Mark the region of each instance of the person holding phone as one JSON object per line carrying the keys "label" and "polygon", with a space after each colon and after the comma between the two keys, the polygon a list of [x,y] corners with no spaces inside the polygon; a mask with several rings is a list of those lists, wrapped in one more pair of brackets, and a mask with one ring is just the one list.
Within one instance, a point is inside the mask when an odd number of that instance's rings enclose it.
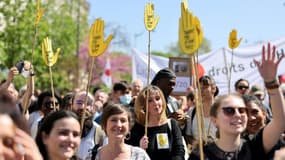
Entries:
{"label": "person holding phone", "polygon": [[[7,79],[2,80],[0,86],[0,92],[3,91],[3,92],[7,91],[13,98],[14,101],[18,103],[17,108],[20,112],[25,112],[26,117],[28,120],[28,115],[29,115],[27,111],[29,106],[31,102],[31,98],[33,94],[34,90],[34,73],[32,64],[28,61],[20,61],[14,66],[10,68]],[[28,78],[27,85],[27,89],[22,97],[21,101],[19,103],[19,98],[18,96],[19,94],[14,85],[13,82],[14,76],[21,74],[23,77]]]}

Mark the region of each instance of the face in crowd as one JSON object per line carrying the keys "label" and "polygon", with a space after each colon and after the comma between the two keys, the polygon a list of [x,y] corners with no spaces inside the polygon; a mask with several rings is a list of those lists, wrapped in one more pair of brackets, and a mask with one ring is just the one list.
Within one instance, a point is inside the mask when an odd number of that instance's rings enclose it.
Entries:
{"label": "face in crowd", "polygon": [[176,84],[176,77],[172,78],[162,78],[158,80],[157,81],[156,85],[159,87],[166,97],[168,97],[170,95],[174,88]]}
{"label": "face in crowd", "polygon": [[138,96],[139,92],[142,90],[143,86],[143,84],[141,80],[135,80],[132,84],[132,96]]}
{"label": "face in crowd", "polygon": [[[80,118],[82,117],[85,103],[86,93],[85,91],[82,91],[76,94],[75,95],[73,100],[72,109]],[[88,93],[86,108],[87,117],[90,116],[92,116],[94,113],[95,112],[93,104],[94,100],[93,96],[92,95]]]}
{"label": "face in crowd", "polygon": [[103,111],[101,122],[102,129],[103,129],[108,137],[109,140],[116,140],[121,141],[125,139],[128,134],[130,130],[131,120],[131,116],[129,111],[121,104],[110,104],[104,108]]}
{"label": "face in crowd", "polygon": [[247,80],[243,79],[239,79],[235,84],[235,86],[236,92],[240,94],[241,95],[248,94],[249,92],[249,82]]}
{"label": "face in crowd", "polygon": [[217,88],[215,83],[213,79],[211,77],[207,76],[204,76],[200,78],[199,81],[200,86],[201,90],[201,95],[203,99],[204,100],[211,99],[218,94]]}
{"label": "face in crowd", "polygon": [[266,125],[266,121],[267,113],[265,106],[262,103],[257,97],[250,95],[243,95],[243,99],[245,100],[247,111],[248,118],[247,129],[247,133],[251,134],[255,134],[262,128]]}
{"label": "face in crowd", "polygon": [[242,98],[236,95],[229,95],[225,96],[222,96],[217,99],[211,108],[210,113],[212,121],[215,125],[217,128],[219,132],[219,136],[234,135],[241,134],[246,128],[247,123],[248,119],[247,114],[247,110],[244,102]]}
{"label": "face in crowd", "polygon": [[71,111],[62,110],[58,111],[52,113],[46,117],[40,129],[37,138],[36,136],[36,141],[43,156],[43,157],[47,157],[50,159],[69,159],[75,155],[78,147],[80,143],[80,125],[78,117]]}
{"label": "face in crowd", "polygon": [[162,99],[162,98],[159,92],[159,90],[150,90],[149,98],[148,102],[149,110],[148,109],[149,116],[156,117],[160,117],[161,114],[165,108],[165,107],[162,106],[164,105]]}
{"label": "face in crowd", "polygon": [[45,115],[49,114],[50,112],[58,110],[61,103],[61,99],[58,93],[56,92],[54,92],[54,97],[53,99],[52,92],[50,91],[43,91],[45,92],[41,92],[41,93],[38,97],[38,105],[40,108],[40,109],[43,113]]}
{"label": "face in crowd", "polygon": [[95,99],[95,101],[101,101],[102,104],[106,103],[108,99],[108,97],[107,93],[106,93],[103,91],[102,90],[98,90],[98,92],[97,90],[94,97]]}
{"label": "face in crowd", "polygon": [[150,85],[149,87],[145,87],[140,93],[137,98],[135,104],[135,113],[137,122],[144,125],[145,123],[145,118],[147,93],[149,93],[148,108],[149,117],[157,117],[163,120],[167,119],[165,111],[166,109],[166,102],[163,94],[161,90],[156,86]]}
{"label": "face in crowd", "polygon": [[45,115],[49,114],[51,112],[59,109],[59,102],[57,98],[52,98],[54,97],[46,96],[48,97],[44,97],[42,104],[42,107],[41,107],[44,114]]}

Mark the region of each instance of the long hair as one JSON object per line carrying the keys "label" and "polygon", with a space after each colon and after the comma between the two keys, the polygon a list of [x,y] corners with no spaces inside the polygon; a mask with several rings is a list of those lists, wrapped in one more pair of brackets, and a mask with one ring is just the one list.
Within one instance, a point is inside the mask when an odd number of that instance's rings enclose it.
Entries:
{"label": "long hair", "polygon": [[44,158],[44,160],[48,160],[48,152],[46,147],[43,142],[42,135],[43,132],[48,135],[49,135],[54,126],[55,122],[61,119],[66,118],[73,118],[77,120],[80,123],[78,116],[74,113],[70,111],[62,110],[58,111],[52,112],[45,117],[47,118],[44,118],[43,122],[37,134],[36,138],[36,142],[38,146],[40,152]]}
{"label": "long hair", "polygon": [[160,113],[160,118],[161,120],[165,120],[167,119],[166,112],[166,105],[167,105],[165,100],[163,92],[158,87],[153,85],[150,85],[146,87],[141,91],[136,99],[135,104],[135,111],[136,121],[142,125],[145,125],[145,117],[146,105],[147,91],[149,94],[150,95],[155,92],[158,92],[162,101],[162,107],[163,107],[161,115]]}

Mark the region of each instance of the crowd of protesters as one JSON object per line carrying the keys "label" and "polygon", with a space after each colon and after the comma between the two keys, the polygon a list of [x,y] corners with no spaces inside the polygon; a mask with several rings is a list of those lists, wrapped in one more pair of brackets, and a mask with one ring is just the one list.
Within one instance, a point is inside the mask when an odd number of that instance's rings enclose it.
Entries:
{"label": "crowd of protesters", "polygon": [[[130,84],[123,80],[113,84],[110,94],[98,87],[93,93],[83,90],[71,91],[63,94],[44,89],[40,93],[35,91],[33,66],[27,61],[23,61],[24,67],[27,71],[27,87],[23,88],[18,92],[13,85],[13,78],[20,73],[16,67],[10,68],[7,78],[1,81],[0,90],[0,160],[65,160],[69,159],[80,160],[150,160],[182,160],[186,159],[195,160],[203,157],[207,160],[241,160],[284,159],[285,152],[284,148],[285,144],[285,82],[277,81],[277,72],[280,62],[284,56],[275,57],[275,47],[268,44],[262,51],[262,60],[254,61],[264,82],[264,88],[259,84],[252,84],[243,77],[235,82],[235,92],[225,95],[219,95],[219,89],[213,77],[205,75],[198,79],[199,87],[198,93],[196,86],[189,86],[187,94],[183,96],[172,95],[176,82],[176,75],[170,68],[164,68],[156,73],[149,86],[144,86],[141,80],[137,79]],[[199,116],[203,121],[202,127],[198,122]],[[268,102],[264,101],[266,93],[269,98]],[[202,135],[202,152],[199,139]],[[199,130],[199,125],[205,132],[201,134]],[[195,108],[199,106],[203,110]]]}

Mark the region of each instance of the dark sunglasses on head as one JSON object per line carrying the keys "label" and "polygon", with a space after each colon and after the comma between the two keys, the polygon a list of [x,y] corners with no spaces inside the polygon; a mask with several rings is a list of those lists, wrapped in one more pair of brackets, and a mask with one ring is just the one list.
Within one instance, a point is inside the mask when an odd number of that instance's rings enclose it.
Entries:
{"label": "dark sunglasses on head", "polygon": [[238,89],[242,90],[243,89],[249,89],[249,86],[238,86]]}
{"label": "dark sunglasses on head", "polygon": [[58,106],[60,104],[57,102],[56,101],[53,105],[53,102],[51,101],[49,102],[45,102],[44,105],[46,108],[53,108],[53,107],[55,103],[55,106]]}
{"label": "dark sunglasses on head", "polygon": [[227,116],[232,116],[236,113],[236,109],[239,113],[239,114],[243,114],[247,112],[247,109],[244,107],[223,107],[222,109],[224,114]]}

